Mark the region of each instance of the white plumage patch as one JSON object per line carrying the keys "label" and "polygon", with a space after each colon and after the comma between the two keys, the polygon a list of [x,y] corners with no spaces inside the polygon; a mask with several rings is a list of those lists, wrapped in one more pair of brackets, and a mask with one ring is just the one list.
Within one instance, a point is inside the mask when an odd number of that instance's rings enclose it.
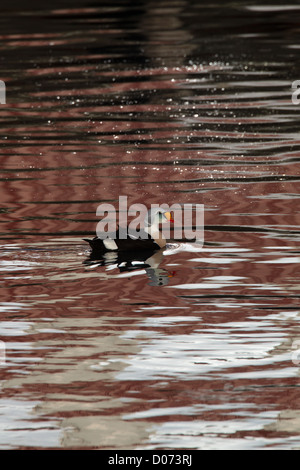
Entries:
{"label": "white plumage patch", "polygon": [[114,240],[110,239],[104,239],[103,242],[104,245],[107,250],[117,250],[118,248],[118,247]]}

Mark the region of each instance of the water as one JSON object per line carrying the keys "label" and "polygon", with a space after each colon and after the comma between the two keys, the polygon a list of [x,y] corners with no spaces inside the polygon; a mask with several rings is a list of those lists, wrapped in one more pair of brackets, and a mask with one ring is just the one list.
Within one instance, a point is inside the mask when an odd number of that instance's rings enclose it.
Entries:
{"label": "water", "polygon": [[[1,224],[0,228],[1,318],[0,449],[298,449],[300,444],[299,376],[300,342],[299,317],[299,105],[292,104],[292,81],[300,79],[298,4],[275,2],[241,4],[176,1],[103,2],[63,1],[11,9],[10,1],[1,3],[1,79],[6,82],[7,104],[1,106]],[[205,242],[202,249],[171,239],[167,250],[157,258],[155,268],[122,270],[113,262],[104,265],[89,258],[89,248],[82,238],[95,235],[97,206],[105,201],[116,205],[120,195],[127,196],[129,204],[196,203],[205,206]]]}

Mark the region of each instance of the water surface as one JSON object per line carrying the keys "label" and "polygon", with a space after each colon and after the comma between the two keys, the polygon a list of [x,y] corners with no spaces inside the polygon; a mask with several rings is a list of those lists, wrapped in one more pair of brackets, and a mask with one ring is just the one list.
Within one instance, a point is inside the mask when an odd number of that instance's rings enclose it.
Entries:
{"label": "water surface", "polygon": [[[299,319],[299,165],[300,159],[299,106],[292,104],[292,81],[300,79],[298,3],[213,3],[179,1],[97,2],[65,0],[41,6],[21,6],[14,11],[6,0],[1,7],[1,78],[7,85],[7,104],[1,105],[0,170],[0,229],[1,313],[0,334],[2,355],[0,393],[0,449],[58,448],[105,449],[298,449],[300,444],[299,377],[300,340]],[[82,238],[95,235],[97,206],[105,201],[117,206],[120,194],[128,197],[128,203],[205,204],[205,241],[203,249],[171,238],[154,269],[121,270],[115,263],[103,265],[89,258],[89,248]]]}

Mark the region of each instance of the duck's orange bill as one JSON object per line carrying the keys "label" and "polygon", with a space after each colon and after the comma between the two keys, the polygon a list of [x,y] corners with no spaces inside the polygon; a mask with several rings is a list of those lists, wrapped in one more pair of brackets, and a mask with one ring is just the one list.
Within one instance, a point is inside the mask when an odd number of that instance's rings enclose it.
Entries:
{"label": "duck's orange bill", "polygon": [[174,219],[172,217],[170,212],[165,212],[164,214],[168,221],[171,221],[169,222],[174,223]]}

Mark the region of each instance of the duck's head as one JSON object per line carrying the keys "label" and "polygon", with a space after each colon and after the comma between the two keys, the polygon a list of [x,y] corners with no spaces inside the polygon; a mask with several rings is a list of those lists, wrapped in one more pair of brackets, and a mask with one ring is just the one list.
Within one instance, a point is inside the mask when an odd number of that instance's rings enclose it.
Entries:
{"label": "duck's head", "polygon": [[167,222],[167,221],[174,222],[173,217],[172,219],[171,213],[161,208],[156,208],[154,209],[150,209],[147,214],[145,220],[145,227],[156,226],[160,225],[159,224]]}

